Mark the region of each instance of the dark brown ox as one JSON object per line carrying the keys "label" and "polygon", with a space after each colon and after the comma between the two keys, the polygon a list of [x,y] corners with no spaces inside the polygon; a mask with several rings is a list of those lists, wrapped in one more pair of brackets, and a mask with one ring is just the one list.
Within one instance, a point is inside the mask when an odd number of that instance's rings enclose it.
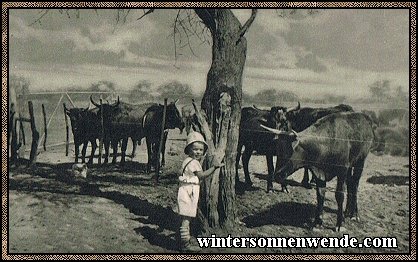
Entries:
{"label": "dark brown ox", "polygon": [[281,154],[277,157],[285,158],[285,162],[279,161],[276,162],[275,176],[278,176],[279,182],[284,183],[286,178],[300,168],[308,168],[313,171],[313,175],[317,186],[317,206],[314,223],[314,226],[321,226],[323,221],[322,219],[323,209],[325,199],[326,183],[337,176],[337,184],[335,195],[338,206],[336,229],[339,232],[344,221],[343,206],[345,191],[345,184],[347,184],[348,198],[345,213],[347,217],[358,217],[357,194],[359,182],[363,169],[366,158],[369,152],[374,139],[373,127],[371,119],[363,113],[346,112],[333,114],[323,117],[314,124],[300,133],[285,131],[264,127],[276,135],[275,139],[277,150]]}
{"label": "dark brown ox", "polygon": [[184,128],[184,123],[177,106],[178,98],[176,101],[171,103],[167,105],[166,110],[166,118],[164,127],[165,133],[162,141],[161,140],[161,135],[163,116],[164,106],[159,104],[153,105],[147,109],[144,115],[142,122],[143,129],[143,133],[146,138],[148,157],[147,172],[150,172],[152,166],[156,167],[158,163],[157,164],[158,149],[161,142],[162,142],[162,152],[161,150],[162,156],[161,165],[165,165],[165,146],[169,129],[179,128],[180,132],[182,132]]}
{"label": "dark brown ox", "polygon": [[79,146],[83,143],[82,153],[81,157],[82,163],[85,163],[86,150],[89,142],[90,142],[92,147],[91,154],[89,160],[89,164],[93,163],[93,159],[95,151],[97,147],[96,141],[101,135],[101,125],[100,120],[97,114],[98,110],[95,108],[90,110],[87,108],[72,108],[68,109],[65,103],[63,103],[64,111],[69,117],[70,119],[74,142],[75,150],[75,163],[78,163],[79,153]]}
{"label": "dark brown ox", "polygon": [[122,140],[121,153],[121,164],[124,164],[126,155],[127,143],[129,136],[132,140],[134,145],[133,152],[134,153],[136,147],[136,143],[141,141],[141,139],[146,136],[143,131],[142,122],[144,116],[147,109],[152,106],[158,104],[152,103],[136,104],[136,105],[120,102],[118,96],[118,101],[114,104],[107,104],[105,103],[101,106],[90,97],[92,104],[99,108],[98,114],[99,116],[103,115],[103,120],[104,138],[103,136],[105,151],[105,158],[104,163],[108,163],[109,149],[111,143],[113,150],[113,156],[112,163],[116,163],[117,154],[119,141]]}
{"label": "dark brown ox", "polygon": [[[254,150],[260,154],[266,155],[268,169],[267,190],[268,192],[273,189],[273,162],[271,154],[276,155],[275,148],[273,145],[273,138],[272,134],[265,134],[266,131],[259,126],[260,122],[269,127],[283,130],[283,128],[291,130],[290,128],[298,132],[302,131],[314,123],[319,119],[327,115],[340,112],[353,112],[352,106],[342,104],[333,107],[321,108],[300,107],[299,102],[296,107],[288,108],[278,106],[272,107],[270,111],[259,109],[255,106],[252,108],[243,108],[242,113],[236,168],[238,168],[238,164],[241,153],[241,149],[244,144],[245,148],[242,158],[246,185],[251,187],[252,183],[249,174],[248,165],[251,155]],[[301,184],[306,188],[310,188],[309,180],[308,169],[305,169],[304,177]],[[276,160],[281,162],[281,159]]]}
{"label": "dark brown ox", "polygon": [[251,157],[254,151],[262,155],[266,156],[268,171],[267,193],[268,192],[273,189],[272,179],[274,170],[273,157],[276,153],[276,149],[273,144],[274,135],[264,129],[260,125],[261,122],[270,127],[282,130],[290,130],[288,122],[285,117],[285,113],[289,111],[298,110],[300,106],[300,105],[288,109],[284,107],[272,107],[271,110],[261,110],[256,108],[248,107],[242,108],[238,143],[236,161],[236,183],[239,182],[238,170],[238,166],[241,155],[242,148],[244,145],[244,151],[242,154],[242,161],[244,172],[246,185],[251,188],[252,182],[249,173],[248,165]]}

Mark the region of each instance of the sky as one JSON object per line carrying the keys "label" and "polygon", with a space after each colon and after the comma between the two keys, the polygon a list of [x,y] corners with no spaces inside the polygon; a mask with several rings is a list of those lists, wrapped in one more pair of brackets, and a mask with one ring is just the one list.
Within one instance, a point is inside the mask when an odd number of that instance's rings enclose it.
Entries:
{"label": "sky", "polygon": [[[179,44],[174,49],[173,26],[178,9],[159,9],[137,21],[144,11],[138,8],[130,10],[126,20],[117,22],[117,11],[112,9],[81,10],[78,19],[74,10],[69,13],[70,17],[58,10],[51,10],[42,18],[41,23],[34,23],[42,10],[36,9],[10,9],[9,24],[9,58],[10,74],[26,77],[29,81],[31,90],[57,90],[74,86],[86,89],[92,84],[103,80],[113,82],[118,90],[128,91],[137,83],[144,80],[150,81],[155,89],[160,85],[173,81],[188,83],[196,94],[203,93],[206,85],[206,77],[211,61],[211,42],[205,42],[196,37],[190,39],[190,48],[186,45],[187,39],[175,39]],[[243,78],[243,91],[251,95],[266,89],[273,89],[291,91],[303,98],[330,94],[358,98],[370,95],[368,86],[377,80],[390,80],[393,87],[402,86],[405,91],[409,90],[409,9],[323,9],[311,16],[299,15],[281,17],[276,9],[260,9],[252,25],[245,36],[248,44],[247,57]],[[251,11],[247,9],[232,10],[242,24],[249,18]],[[187,10],[180,11],[180,18],[186,18]]]}

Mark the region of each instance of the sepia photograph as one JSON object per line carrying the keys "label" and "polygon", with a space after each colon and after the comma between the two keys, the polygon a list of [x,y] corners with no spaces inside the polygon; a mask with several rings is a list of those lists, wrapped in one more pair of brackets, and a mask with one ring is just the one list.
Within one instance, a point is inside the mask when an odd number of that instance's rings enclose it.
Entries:
{"label": "sepia photograph", "polygon": [[365,3],[352,6],[347,3],[263,3],[167,3],[145,2],[119,3],[23,3],[2,2],[2,259],[39,259],[54,255],[59,259],[79,258],[90,259],[155,259],[162,255],[167,259],[199,258],[199,254],[211,255],[220,254],[220,259],[282,259],[355,258],[393,258],[416,259],[416,157],[416,101],[416,3]]}

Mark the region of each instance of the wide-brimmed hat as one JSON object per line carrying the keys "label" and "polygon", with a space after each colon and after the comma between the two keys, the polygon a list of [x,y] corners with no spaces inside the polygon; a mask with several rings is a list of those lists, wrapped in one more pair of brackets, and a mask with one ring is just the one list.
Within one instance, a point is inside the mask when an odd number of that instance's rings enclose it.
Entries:
{"label": "wide-brimmed hat", "polygon": [[208,145],[205,140],[202,134],[198,132],[194,131],[191,131],[187,137],[187,144],[184,150],[184,153],[187,154],[188,147],[193,143],[196,142],[201,142],[203,143],[205,147],[204,151],[205,153],[208,148]]}

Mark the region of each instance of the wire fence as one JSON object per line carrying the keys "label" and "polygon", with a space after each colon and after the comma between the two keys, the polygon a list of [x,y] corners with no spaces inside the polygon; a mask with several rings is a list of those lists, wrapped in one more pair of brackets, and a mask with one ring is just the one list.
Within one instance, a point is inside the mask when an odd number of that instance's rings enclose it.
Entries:
{"label": "wire fence", "polygon": [[[49,112],[53,111],[49,116],[47,123],[48,133],[48,139],[50,142],[45,146],[48,148],[63,145],[65,144],[63,133],[64,118],[64,114],[63,110],[59,110],[59,107],[62,106],[61,102],[68,101],[71,105],[75,107],[75,102],[79,103],[88,101],[90,108],[91,104],[89,98],[91,96],[86,96],[87,94],[104,96],[104,100],[109,99],[116,100],[119,95],[130,95],[130,92],[118,92],[102,91],[98,92],[90,91],[66,91],[64,92],[36,92],[28,94],[24,96],[27,99],[34,95],[39,97],[36,99],[41,99],[48,103],[47,108]],[[365,141],[335,137],[317,136],[308,134],[298,133],[298,137],[308,137],[322,139],[328,139],[344,141],[363,142],[371,142],[369,141]],[[409,109],[400,106],[397,108],[391,107],[375,106],[368,104],[366,109],[383,110],[404,110],[409,112]],[[398,146],[409,147],[410,143],[397,143],[392,141],[384,142],[387,146]],[[262,133],[272,133],[266,130],[246,129],[247,132]],[[331,106],[331,104],[315,104],[309,103],[304,106],[313,106],[317,107],[326,106]],[[71,96],[77,94],[82,95],[82,99],[74,102]],[[360,105],[351,105],[355,108],[359,110],[364,110],[365,103]],[[40,149],[44,138],[44,134],[42,134],[39,144]],[[35,118],[38,123],[42,123],[40,118],[40,114],[35,114],[39,117]],[[50,98],[56,95],[60,95],[58,101]],[[294,102],[287,102],[286,104],[290,106],[294,106]],[[140,101],[146,103],[151,101]],[[408,134],[410,133],[409,126],[408,128]],[[35,109],[36,113],[40,111]],[[408,136],[408,141],[410,140]]]}

